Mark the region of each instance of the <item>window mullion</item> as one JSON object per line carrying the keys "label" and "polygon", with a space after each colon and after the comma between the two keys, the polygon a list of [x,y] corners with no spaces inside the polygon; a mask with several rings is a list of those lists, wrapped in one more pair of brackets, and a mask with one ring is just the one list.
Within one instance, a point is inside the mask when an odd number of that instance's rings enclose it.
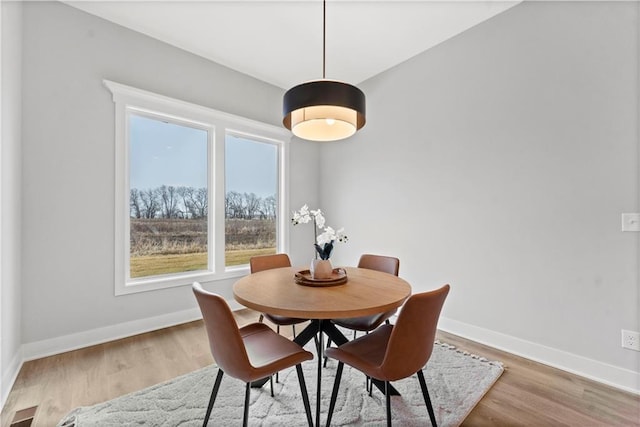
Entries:
{"label": "window mullion", "polygon": [[279,206],[279,212],[277,224],[277,248],[278,252],[287,252],[289,245],[289,228],[290,220],[288,216],[289,208],[289,178],[288,174],[289,170],[289,151],[286,143],[279,146],[278,159],[278,193],[277,197]]}
{"label": "window mullion", "polygon": [[213,157],[211,160],[213,181],[209,183],[213,190],[213,199],[215,202],[210,208],[213,218],[213,238],[212,242],[214,263],[213,268],[214,272],[221,273],[225,271],[225,140],[226,128],[222,124],[215,127],[213,150]]}

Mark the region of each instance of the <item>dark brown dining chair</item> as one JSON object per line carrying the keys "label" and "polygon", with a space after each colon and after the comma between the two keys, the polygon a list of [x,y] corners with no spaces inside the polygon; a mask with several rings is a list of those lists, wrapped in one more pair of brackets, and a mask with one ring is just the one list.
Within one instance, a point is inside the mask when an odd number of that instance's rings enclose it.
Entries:
{"label": "dark brown dining chair", "polygon": [[243,425],[247,427],[251,382],[272,376],[275,372],[295,366],[297,373],[308,424],[313,427],[308,395],[301,364],[304,361],[313,359],[313,354],[303,349],[297,344],[276,333],[265,324],[255,323],[239,328],[227,303],[221,296],[204,290],[200,284],[196,282],[191,286],[202,313],[212,355],[219,369],[215,381],[205,416],[203,426],[207,426],[223,375],[225,373],[246,383],[243,420]]}
{"label": "dark brown dining chair", "polygon": [[432,353],[438,321],[442,307],[450,289],[448,284],[436,290],[412,295],[405,303],[394,325],[383,325],[368,334],[335,348],[327,349],[325,355],[339,361],[328,413],[327,426],[330,426],[338,392],[343,369],[345,363],[364,373],[368,377],[383,382],[385,387],[387,426],[391,426],[390,387],[389,382],[399,380],[417,374],[432,426],[436,427],[436,419],[424,377],[423,370]]}
{"label": "dark brown dining chair", "polygon": [[[396,314],[397,308],[389,311],[361,317],[332,319],[333,323],[348,329],[353,330],[353,337],[355,340],[357,331],[370,332],[385,322],[389,324],[389,318]],[[362,268],[384,272],[398,276],[399,272],[399,266],[400,262],[398,258],[387,256],[367,254],[363,254],[360,258],[357,268]],[[331,346],[331,340],[328,340],[327,347]],[[326,366],[327,359],[325,356],[324,365]]]}

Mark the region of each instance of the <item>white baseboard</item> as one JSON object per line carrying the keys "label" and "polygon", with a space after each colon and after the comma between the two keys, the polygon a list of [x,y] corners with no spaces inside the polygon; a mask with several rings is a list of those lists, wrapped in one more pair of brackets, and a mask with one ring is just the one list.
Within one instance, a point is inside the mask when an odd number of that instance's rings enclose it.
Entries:
{"label": "white baseboard", "polygon": [[438,328],[446,332],[456,335],[547,365],[636,394],[640,394],[640,373],[601,362],[581,356],[507,335],[447,318],[441,317],[438,324]]}
{"label": "white baseboard", "polygon": [[203,318],[200,311],[197,307],[191,309],[170,313],[164,315],[131,321],[67,335],[39,341],[22,344],[22,353],[24,361],[28,361],[86,347],[111,341],[196,320]]}
{"label": "white baseboard", "polygon": [[21,368],[23,364],[23,358],[21,353],[21,349],[19,349],[14,356],[11,361],[6,371],[2,372],[2,390],[0,390],[0,410],[3,408],[5,403],[18,375]]}
{"label": "white baseboard", "polygon": [[[115,340],[201,319],[202,315],[198,307],[190,309],[148,318],[131,321],[49,339],[23,344],[15,355],[10,365],[2,375],[2,390],[0,390],[0,409],[3,407],[24,362]],[[230,309],[235,310],[244,308],[234,301],[229,301]]]}
{"label": "white baseboard", "polygon": [[[28,361],[86,347],[140,334],[201,319],[202,315],[198,307],[195,308],[127,322],[44,340],[22,344],[22,361]],[[232,311],[245,308],[231,299],[228,303]]]}

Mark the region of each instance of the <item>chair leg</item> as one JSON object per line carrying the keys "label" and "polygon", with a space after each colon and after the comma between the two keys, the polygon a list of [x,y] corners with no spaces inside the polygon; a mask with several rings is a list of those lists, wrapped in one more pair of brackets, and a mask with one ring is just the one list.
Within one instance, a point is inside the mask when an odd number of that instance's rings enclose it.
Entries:
{"label": "chair leg", "polygon": [[260,314],[258,321],[259,323],[263,323],[264,315],[262,314]]}
{"label": "chair leg", "polygon": [[269,378],[270,384],[271,397],[274,397],[274,393],[273,380],[273,376],[272,374]]}
{"label": "chair leg", "polygon": [[245,390],[246,388],[245,395],[244,406],[243,423],[243,427],[247,427],[248,423],[249,404],[251,383],[247,381],[246,385]]}
{"label": "chair leg", "polygon": [[[279,372],[276,372],[276,376],[275,378],[277,384],[279,381]],[[276,325],[276,331],[279,335],[280,333],[280,325]]]}
{"label": "chair leg", "polygon": [[392,427],[391,416],[390,392],[389,388],[389,381],[385,381],[385,393],[386,407],[387,427]]}
{"label": "chair leg", "polygon": [[[331,342],[332,342],[330,337],[329,336],[327,340],[327,344],[326,348],[329,348],[331,346]],[[324,362],[323,367],[326,367],[328,358],[326,357],[328,356],[324,356]]]}
{"label": "chair leg", "polygon": [[316,425],[318,426],[320,422],[320,408],[322,377],[322,360],[321,360],[324,348],[323,335],[322,326],[323,320],[318,321],[318,330],[317,334],[318,340],[318,361],[317,370],[316,399]]}
{"label": "chair leg", "polygon": [[306,415],[309,427],[313,427],[313,423],[310,406],[308,394],[306,385],[301,365],[296,365],[296,369],[298,377]]}
{"label": "chair leg", "polygon": [[341,379],[344,363],[339,361],[337,369],[332,393],[329,406],[327,418],[327,422],[326,427],[329,427],[334,409]]}
{"label": "chair leg", "polygon": [[425,380],[422,369],[417,372],[418,377],[421,387],[426,406],[428,411],[431,423],[433,427],[437,427],[436,418],[435,420],[435,415],[430,397],[428,391]]}
{"label": "chair leg", "polygon": [[203,427],[207,426],[210,416],[219,388],[224,372],[219,368],[216,378],[212,391],[205,417],[203,424]]}
{"label": "chair leg", "polygon": [[296,333],[295,324],[292,325],[293,338],[295,339],[296,337]]}

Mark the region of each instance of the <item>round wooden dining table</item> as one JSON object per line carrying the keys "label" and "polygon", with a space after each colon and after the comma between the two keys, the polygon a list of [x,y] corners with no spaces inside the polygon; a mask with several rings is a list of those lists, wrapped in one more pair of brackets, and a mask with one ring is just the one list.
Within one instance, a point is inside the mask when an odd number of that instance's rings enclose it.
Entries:
{"label": "round wooden dining table", "polygon": [[374,270],[344,266],[347,276],[347,283],[334,286],[309,286],[297,284],[294,277],[296,271],[302,270],[292,267],[281,268],[266,270],[248,275],[238,280],[233,286],[234,298],[241,304],[256,311],[290,317],[309,319],[326,319],[358,317],[389,311],[402,305],[411,292],[411,286],[404,280],[394,275]]}
{"label": "round wooden dining table", "polygon": [[[323,335],[327,335],[337,345],[341,345],[349,341],[329,319],[366,316],[389,311],[401,306],[411,294],[411,287],[408,282],[394,275],[374,270],[351,267],[344,267],[347,277],[347,282],[339,285],[331,286],[309,286],[296,283],[295,274],[302,268],[287,267],[261,271],[246,276],[238,280],[233,287],[234,298],[241,304],[258,312],[305,319],[309,319],[310,323],[293,340],[303,346],[317,335],[318,371],[316,413],[316,425],[319,425],[320,409],[322,359],[321,355],[324,348]],[[380,388],[380,384],[374,381],[375,385]],[[257,386],[264,385],[265,380]]]}

